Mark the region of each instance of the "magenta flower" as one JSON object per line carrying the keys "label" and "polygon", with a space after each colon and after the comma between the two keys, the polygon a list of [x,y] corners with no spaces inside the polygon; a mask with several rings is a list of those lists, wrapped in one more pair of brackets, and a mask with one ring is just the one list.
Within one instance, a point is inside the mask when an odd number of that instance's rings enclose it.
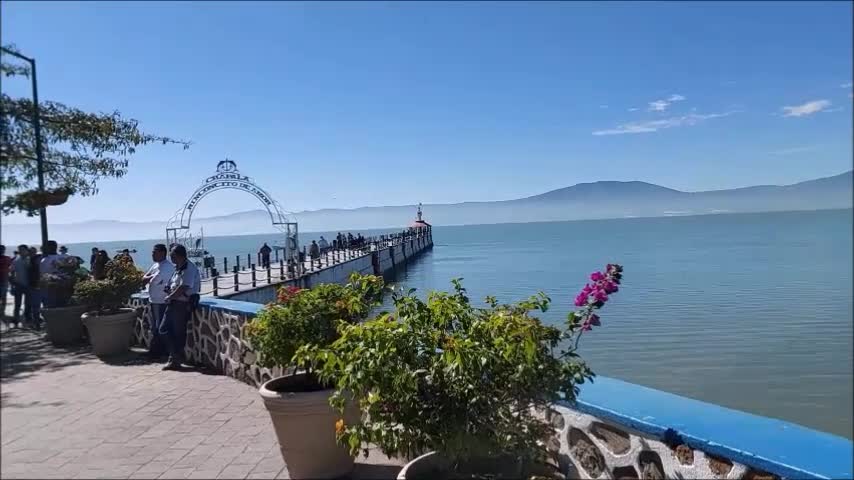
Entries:
{"label": "magenta flower", "polygon": [[592,314],[589,318],[586,323],[588,323],[591,325],[595,326],[599,326],[601,325],[599,316],[595,314]]}
{"label": "magenta flower", "polygon": [[593,272],[590,276],[591,281],[595,282],[599,282],[605,279],[605,275],[600,272],[596,271],[598,272]]}
{"label": "magenta flower", "polygon": [[605,292],[605,293],[609,294],[614,293],[618,291],[618,287],[616,283],[612,281],[606,281],[602,283],[602,287]]}
{"label": "magenta flower", "polygon": [[594,299],[598,302],[605,302],[608,300],[608,296],[604,290],[597,290],[592,293]]}
{"label": "magenta flower", "polygon": [[588,299],[588,295],[582,292],[577,295],[574,302],[575,306],[580,307],[585,306],[587,303]]}

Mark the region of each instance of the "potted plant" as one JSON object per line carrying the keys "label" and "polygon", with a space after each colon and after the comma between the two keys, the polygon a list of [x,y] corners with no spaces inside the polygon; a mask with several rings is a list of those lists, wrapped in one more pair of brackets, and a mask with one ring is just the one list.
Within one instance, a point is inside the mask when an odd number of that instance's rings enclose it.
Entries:
{"label": "potted plant", "polygon": [[[381,277],[365,276],[353,273],[346,285],[322,284],[309,289],[286,288],[280,289],[277,301],[266,306],[245,328],[245,337],[258,358],[260,364],[267,367],[285,367],[285,376],[272,379],[259,388],[274,426],[283,457],[292,478],[334,478],[347,474],[352,469],[354,460],[348,449],[336,443],[335,423],[342,415],[330,406],[329,398],[332,392],[328,384],[320,380],[313,369],[294,358],[295,353],[303,346],[326,347],[338,338],[339,326],[355,324],[365,319],[381,299],[384,286]],[[343,416],[352,422],[358,420],[358,412],[354,405],[341,401]]]}
{"label": "potted plant", "polygon": [[47,338],[56,345],[66,345],[78,341],[83,337],[84,329],[80,316],[87,310],[86,304],[79,304],[73,296],[75,285],[80,281],[85,279],[86,275],[80,269],[79,262],[76,257],[68,256],[55,260],[56,272],[43,274],[40,277],[40,287],[45,296],[46,307],[41,310],[45,322]]}
{"label": "potted plant", "polygon": [[604,272],[594,272],[589,282],[574,300],[579,310],[569,313],[562,328],[542,324],[532,313],[547,311],[551,300],[543,293],[516,304],[504,305],[487,296],[485,309],[472,306],[460,281],[454,280],[454,293],[431,292],[425,303],[411,292],[394,296],[395,311],[362,324],[343,327],[339,338],[328,347],[304,346],[297,355],[298,361],[316,366],[320,381],[334,382],[335,390],[330,401],[341,412],[346,395],[356,401],[362,414],[356,423],[341,417],[336,424],[337,439],[355,453],[369,445],[376,445],[387,455],[420,456],[405,466],[397,478],[500,478],[561,477],[556,460],[546,446],[555,432],[544,413],[557,399],[575,400],[580,385],[595,376],[576,352],[581,335],[601,322],[596,312],[618,288],[623,270],[619,265],[609,265]]}
{"label": "potted plant", "polygon": [[82,321],[88,331],[90,342],[96,355],[110,355],[124,352],[129,349],[136,320],[136,311],[125,307],[132,295],[141,290],[143,273],[135,267],[129,258],[118,257],[105,265],[105,278],[100,280],[86,280],[76,284],[75,293],[78,303],[89,305],[95,310],[82,314]]}

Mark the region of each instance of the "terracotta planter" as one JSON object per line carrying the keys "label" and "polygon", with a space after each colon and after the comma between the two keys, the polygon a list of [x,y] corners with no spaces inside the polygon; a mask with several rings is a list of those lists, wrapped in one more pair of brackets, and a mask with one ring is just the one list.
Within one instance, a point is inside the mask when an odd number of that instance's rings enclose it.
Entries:
{"label": "terracotta planter", "polygon": [[436,452],[430,452],[415,459],[404,466],[397,476],[397,480],[427,480],[436,478],[451,479],[468,479],[481,476],[491,476],[497,478],[526,478],[531,475],[546,478],[558,479],[563,478],[579,478],[576,476],[568,477],[558,472],[557,468],[543,464],[537,464],[535,468],[526,475],[523,475],[519,462],[512,458],[487,458],[473,459],[461,465],[457,472],[451,471],[451,462]]}
{"label": "terracotta planter", "polygon": [[[272,420],[282,455],[291,478],[303,479],[305,478],[328,479],[344,476],[351,472],[354,462],[346,447],[338,445],[336,441],[336,423],[343,415],[329,405],[329,398],[333,390],[307,391],[300,391],[305,378],[304,372],[273,379],[262,385],[259,391]],[[344,421],[349,424],[357,422],[359,418],[358,411],[354,404],[349,404],[344,415]]]}
{"label": "terracotta planter", "polygon": [[82,323],[86,326],[93,351],[96,355],[103,356],[118,354],[128,351],[131,344],[136,317],[136,311],[132,309],[122,309],[116,314],[98,315],[95,311],[82,314]]}
{"label": "terracotta planter", "polygon": [[84,327],[80,317],[88,310],[87,306],[76,305],[72,306],[53,308],[42,308],[41,312],[44,317],[47,337],[53,344],[59,346],[72,344],[82,340],[84,333]]}

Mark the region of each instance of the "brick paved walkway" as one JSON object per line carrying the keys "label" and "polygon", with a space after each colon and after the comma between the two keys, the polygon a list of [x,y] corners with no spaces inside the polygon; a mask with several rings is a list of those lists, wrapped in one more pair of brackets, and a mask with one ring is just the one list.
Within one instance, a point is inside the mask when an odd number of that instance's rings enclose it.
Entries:
{"label": "brick paved walkway", "polygon": [[[1,393],[0,478],[288,478],[287,470],[280,455],[271,422],[256,389],[228,377],[196,371],[162,372],[161,365],[147,362],[136,352],[108,362],[97,358],[85,347],[58,349],[45,342],[40,334],[28,331],[14,330],[0,334],[2,345],[0,385]],[[368,460],[362,459],[354,472],[354,478],[387,478],[396,475],[398,463],[373,453]]]}

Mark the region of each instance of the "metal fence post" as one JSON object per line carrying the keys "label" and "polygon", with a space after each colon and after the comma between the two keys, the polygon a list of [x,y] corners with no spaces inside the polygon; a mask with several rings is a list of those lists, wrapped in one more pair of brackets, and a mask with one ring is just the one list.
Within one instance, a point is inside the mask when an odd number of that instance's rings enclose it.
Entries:
{"label": "metal fence post", "polygon": [[240,257],[238,254],[236,257],[236,262],[235,264],[237,269],[239,270],[240,268]]}
{"label": "metal fence post", "polygon": [[279,260],[280,266],[280,281],[283,281],[285,278],[284,264],[284,260]]}
{"label": "metal fence post", "polygon": [[[251,259],[251,254],[247,254],[247,266],[251,264],[252,264]],[[254,270],[254,266],[253,264],[253,268]]]}
{"label": "metal fence post", "polygon": [[267,282],[269,285],[272,281],[271,266],[269,262],[268,261],[266,269],[267,271]]}
{"label": "metal fence post", "polygon": [[274,251],[275,257],[275,261],[278,262],[279,260],[279,251],[277,247]]}
{"label": "metal fence post", "polygon": [[234,285],[233,287],[235,292],[239,292],[239,264],[238,266],[234,266],[234,271],[233,276],[234,274],[234,280],[233,278]]}
{"label": "metal fence post", "polygon": [[256,287],[256,273],[255,264],[251,264],[251,283],[253,288]]}
{"label": "metal fence post", "polygon": [[227,257],[223,257],[223,268],[224,272],[228,272],[228,266]]}
{"label": "metal fence post", "polygon": [[213,296],[216,297],[218,296],[218,277],[216,276],[214,276],[212,280],[213,284]]}

